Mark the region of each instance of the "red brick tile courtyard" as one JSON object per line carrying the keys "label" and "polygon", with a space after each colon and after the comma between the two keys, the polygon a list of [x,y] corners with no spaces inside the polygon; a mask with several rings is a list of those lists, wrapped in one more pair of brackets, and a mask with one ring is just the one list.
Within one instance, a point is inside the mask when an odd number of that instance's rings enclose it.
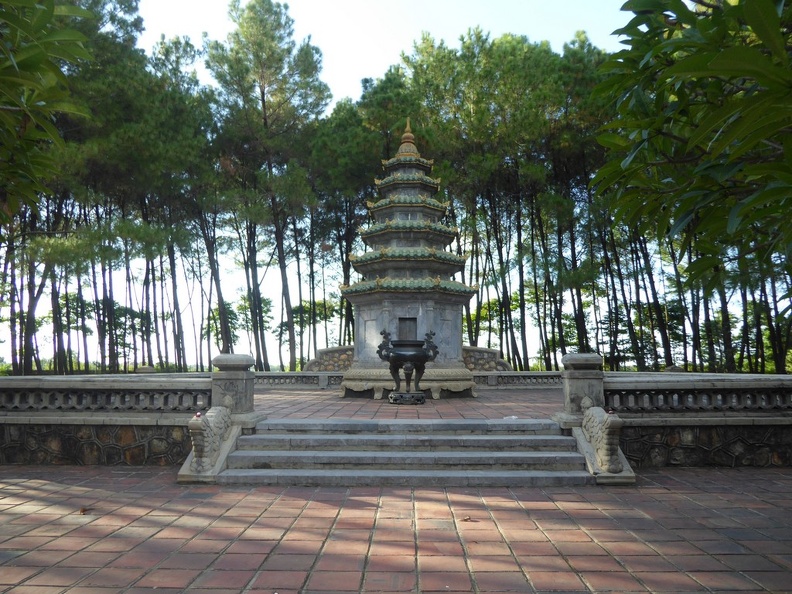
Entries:
{"label": "red brick tile courtyard", "polygon": [[[255,593],[442,592],[792,592],[792,469],[757,469],[675,468],[639,471],[637,486],[473,489],[334,488],[183,486],[176,483],[177,468],[126,467],[4,466],[0,468],[0,592],[26,593],[249,592]],[[477,398],[434,401],[421,406],[394,406],[382,401],[339,398],[333,392],[257,394],[256,406],[272,418],[310,416],[346,418],[412,418],[459,418],[546,417],[561,407],[558,390],[492,391]]]}

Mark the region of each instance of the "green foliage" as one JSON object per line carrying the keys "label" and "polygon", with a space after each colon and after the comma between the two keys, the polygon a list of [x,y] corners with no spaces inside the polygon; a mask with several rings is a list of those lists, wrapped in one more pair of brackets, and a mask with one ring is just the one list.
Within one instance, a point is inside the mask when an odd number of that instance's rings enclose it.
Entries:
{"label": "green foliage", "polygon": [[53,160],[46,150],[51,143],[61,144],[61,136],[53,119],[57,113],[85,113],[70,101],[63,67],[67,64],[74,64],[90,57],[83,44],[85,37],[76,31],[63,26],[64,19],[91,16],[89,12],[67,3],[54,0],[9,0],[0,4],[0,223],[7,223],[22,204],[35,205],[38,193],[45,190],[45,179],[53,173]]}
{"label": "green foliage", "polygon": [[[203,328],[201,334],[201,339],[213,339],[215,346],[219,349],[223,348],[220,323],[221,315],[218,307],[214,307],[209,313],[207,317],[206,324]],[[236,309],[224,305],[226,308],[225,316],[231,330],[231,345],[237,344],[239,336],[238,333],[242,328],[241,323],[245,320],[240,320],[240,312]]]}
{"label": "green foliage", "polygon": [[600,194],[611,194],[617,213],[627,225],[680,237],[703,254],[688,272],[704,278],[715,265],[754,252],[763,260],[769,262],[780,256],[788,264],[792,248],[792,227],[787,223],[792,201],[792,104],[792,73],[788,48],[792,46],[792,9],[788,3],[758,0],[715,3],[693,2],[701,6],[694,10],[680,0],[632,0],[623,7],[636,13],[630,22],[616,33],[626,35],[628,48],[614,54],[603,70],[609,75],[598,92],[615,98],[620,118],[607,126],[599,141],[609,149],[609,160],[592,181]]}

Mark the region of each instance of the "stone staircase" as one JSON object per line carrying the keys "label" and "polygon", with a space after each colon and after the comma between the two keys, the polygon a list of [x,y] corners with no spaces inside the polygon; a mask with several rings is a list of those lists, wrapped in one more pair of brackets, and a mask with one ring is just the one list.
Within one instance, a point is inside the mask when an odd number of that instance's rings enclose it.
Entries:
{"label": "stone staircase", "polygon": [[534,419],[472,420],[414,420],[284,419],[263,421],[256,425],[256,433],[239,437],[236,450],[228,456],[226,469],[217,476],[217,484],[300,486],[511,487],[542,486],[564,486],[594,484],[594,477],[586,471],[584,457],[577,452],[575,438],[562,435],[555,421]]}

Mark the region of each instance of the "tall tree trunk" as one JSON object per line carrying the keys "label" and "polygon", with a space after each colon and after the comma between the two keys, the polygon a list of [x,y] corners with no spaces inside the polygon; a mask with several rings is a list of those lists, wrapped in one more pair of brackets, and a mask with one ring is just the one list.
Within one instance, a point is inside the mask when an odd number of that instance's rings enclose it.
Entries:
{"label": "tall tree trunk", "polygon": [[[67,351],[64,341],[64,335],[70,335],[69,331],[65,329],[63,324],[65,312],[62,311],[60,300],[60,293],[58,281],[54,267],[50,272],[50,298],[52,318],[53,338],[53,371],[57,374],[66,374],[67,370]],[[66,329],[70,327],[67,319]],[[65,296],[68,301],[68,292],[66,292]]]}
{"label": "tall tree trunk", "polygon": [[647,242],[645,237],[636,237],[638,246],[644,262],[645,277],[648,282],[651,306],[654,311],[654,316],[657,332],[660,336],[665,366],[672,366],[674,362],[668,330],[667,323],[660,300],[655,281],[651,257],[649,253]]}
{"label": "tall tree trunk", "polygon": [[[274,230],[274,238],[278,263],[280,272],[282,288],[282,300],[284,311],[288,337],[289,359],[288,371],[296,371],[296,336],[294,324],[293,309],[290,294],[288,274],[287,267],[288,263],[285,246],[285,222],[279,216],[275,216],[273,224]],[[273,213],[277,213],[277,206],[275,197],[271,195],[271,201]]]}
{"label": "tall tree trunk", "polygon": [[[217,256],[217,243],[214,231],[214,225],[207,221],[205,216],[200,216],[200,226],[205,245],[210,272],[210,280],[217,295],[219,328],[220,336],[221,353],[228,354],[233,352],[233,338],[228,315],[227,305],[222,292],[222,283]],[[208,341],[210,350],[212,341]],[[211,362],[212,358],[210,352],[209,361]]]}
{"label": "tall tree trunk", "polygon": [[36,334],[37,330],[36,315],[38,304],[46,286],[48,278],[52,271],[52,263],[44,263],[40,281],[36,281],[36,264],[29,256],[25,256],[27,271],[27,304],[24,319],[23,374],[30,375],[34,373],[34,362],[38,371],[40,371],[40,358],[37,353]]}
{"label": "tall tree trunk", "polygon": [[[716,289],[719,297],[721,312],[721,329],[724,353],[724,359],[725,371],[729,373],[735,373],[737,370],[734,353],[734,348],[732,338],[732,331],[730,315],[728,307],[728,300],[722,280],[718,282]],[[715,272],[719,277],[722,271],[716,268]]]}

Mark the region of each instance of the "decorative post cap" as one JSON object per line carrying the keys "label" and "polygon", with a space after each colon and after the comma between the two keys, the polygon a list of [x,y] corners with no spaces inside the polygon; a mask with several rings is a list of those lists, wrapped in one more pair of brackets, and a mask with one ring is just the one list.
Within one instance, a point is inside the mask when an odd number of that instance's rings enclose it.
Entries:
{"label": "decorative post cap", "polygon": [[565,370],[596,370],[598,371],[602,369],[603,361],[602,356],[596,353],[570,353],[562,356],[562,364]]}
{"label": "decorative post cap", "polygon": [[234,354],[221,354],[212,359],[212,364],[221,371],[245,371],[252,367],[255,363],[254,359],[250,355]]}

